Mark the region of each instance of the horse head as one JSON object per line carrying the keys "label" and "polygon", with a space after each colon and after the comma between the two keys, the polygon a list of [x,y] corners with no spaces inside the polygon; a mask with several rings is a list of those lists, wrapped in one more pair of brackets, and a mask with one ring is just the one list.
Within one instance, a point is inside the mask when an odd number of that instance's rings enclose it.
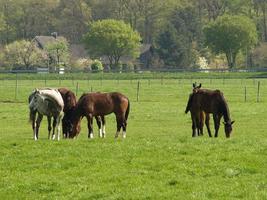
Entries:
{"label": "horse head", "polygon": [[65,98],[64,101],[66,110],[69,110],[73,108],[74,106],[75,108],[76,102],[77,104],[76,98],[74,93],[70,91],[69,91],[65,94]]}
{"label": "horse head", "polygon": [[66,113],[65,114],[62,120],[63,132],[63,133],[66,137],[67,138],[73,138],[77,136],[80,132],[81,128],[80,123],[80,119],[78,119],[74,118],[73,111],[75,110],[71,109]]}
{"label": "horse head", "polygon": [[201,88],[202,84],[200,83],[197,87],[197,83],[195,83],[197,82],[193,83],[193,93],[195,93]]}
{"label": "horse head", "polygon": [[232,124],[236,121],[229,121],[227,122],[223,122],[225,130],[226,137],[229,138],[232,131]]}

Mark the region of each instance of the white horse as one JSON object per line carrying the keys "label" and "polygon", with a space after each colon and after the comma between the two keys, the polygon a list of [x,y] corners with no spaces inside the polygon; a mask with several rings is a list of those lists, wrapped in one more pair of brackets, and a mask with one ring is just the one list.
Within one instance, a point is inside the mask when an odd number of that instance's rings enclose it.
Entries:
{"label": "white horse", "polygon": [[[32,122],[32,126],[35,140],[38,140],[38,134],[41,121],[42,121],[43,115],[46,115],[48,119],[48,128],[49,134],[48,132],[48,137],[50,140],[50,135],[51,127],[50,125],[52,116],[54,118],[53,125],[53,134],[52,139],[55,139],[55,128],[57,128],[57,133],[58,141],[60,138],[60,124],[64,114],[63,112],[64,104],[61,94],[55,89],[36,89],[30,94],[29,98],[30,120]],[[36,121],[36,116],[37,112],[38,114],[37,120]]]}

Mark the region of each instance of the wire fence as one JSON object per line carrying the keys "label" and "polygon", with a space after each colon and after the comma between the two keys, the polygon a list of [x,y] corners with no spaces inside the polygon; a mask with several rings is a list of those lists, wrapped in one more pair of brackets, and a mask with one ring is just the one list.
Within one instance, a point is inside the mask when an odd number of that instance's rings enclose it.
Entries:
{"label": "wire fence", "polygon": [[66,87],[72,90],[78,96],[85,92],[104,91],[102,92],[117,91],[123,92],[130,95],[131,99],[138,102],[147,101],[158,101],[159,99],[164,100],[164,98],[172,97],[173,98],[178,97],[185,100],[187,99],[192,90],[192,83],[195,82],[202,83],[202,88],[219,89],[223,92],[225,96],[230,97],[230,101],[241,102],[267,102],[267,79],[264,78],[260,79],[207,79],[200,78],[186,79],[166,79],[162,78],[158,79],[137,79],[119,80],[121,79],[107,80],[102,79],[96,80],[79,80],[57,79],[59,80],[41,79],[37,80],[33,79],[22,80],[18,79],[10,80],[4,79],[0,80],[0,101],[9,101],[26,102],[29,94],[34,88],[41,88],[50,87],[55,88]]}

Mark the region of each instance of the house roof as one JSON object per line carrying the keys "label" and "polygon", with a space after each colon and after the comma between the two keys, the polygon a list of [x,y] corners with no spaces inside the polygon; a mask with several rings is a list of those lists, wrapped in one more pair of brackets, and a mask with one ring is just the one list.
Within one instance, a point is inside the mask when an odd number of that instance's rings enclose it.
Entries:
{"label": "house roof", "polygon": [[39,48],[44,49],[45,46],[49,43],[54,42],[58,39],[62,39],[65,37],[60,36],[56,38],[52,36],[37,36],[33,39],[38,43]]}

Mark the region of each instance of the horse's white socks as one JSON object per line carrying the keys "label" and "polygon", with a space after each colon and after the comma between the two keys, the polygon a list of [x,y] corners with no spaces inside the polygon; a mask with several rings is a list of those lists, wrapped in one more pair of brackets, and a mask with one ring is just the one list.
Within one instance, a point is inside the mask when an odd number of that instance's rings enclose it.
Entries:
{"label": "horse's white socks", "polygon": [[89,136],[90,139],[93,139],[93,133],[90,133]]}
{"label": "horse's white socks", "polygon": [[122,133],[122,137],[125,138],[126,138],[126,132],[124,130]]}
{"label": "horse's white socks", "polygon": [[105,125],[103,125],[102,128],[102,137],[105,138],[105,133],[106,135],[105,130]]}
{"label": "horse's white socks", "polygon": [[102,138],[103,136],[101,128],[99,130],[99,137]]}

